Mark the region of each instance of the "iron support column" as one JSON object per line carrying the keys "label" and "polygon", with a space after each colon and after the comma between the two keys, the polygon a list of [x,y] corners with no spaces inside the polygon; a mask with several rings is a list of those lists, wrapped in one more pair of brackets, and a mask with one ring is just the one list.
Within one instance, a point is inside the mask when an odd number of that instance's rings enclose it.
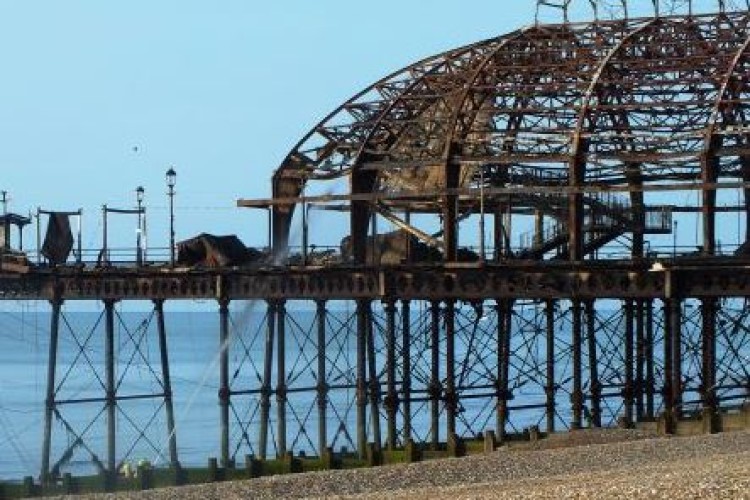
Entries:
{"label": "iron support column", "polygon": [[682,395],[683,391],[682,374],[682,344],[681,325],[682,321],[681,312],[681,300],[678,298],[672,299],[670,315],[671,315],[672,339],[673,379],[672,386],[673,392],[674,414],[675,418],[680,419],[682,412]]}
{"label": "iron support column", "polygon": [[401,353],[403,376],[402,384],[403,422],[403,432],[404,446],[408,443],[412,436],[411,411],[411,348],[411,338],[410,329],[411,325],[410,318],[410,302],[407,300],[402,300],[402,340]]}
{"label": "iron support column", "polygon": [[645,305],[643,299],[637,299],[635,303],[634,311],[636,348],[634,396],[635,404],[635,418],[639,421],[643,420],[645,413],[645,375],[646,353],[645,320]]}
{"label": "iron support column", "polygon": [[55,384],[59,331],[59,324],[61,308],[63,301],[57,297],[50,301],[52,307],[50,325],[50,336],[45,407],[44,436],[43,440],[42,461],[42,465],[40,478],[43,485],[49,484],[52,479],[50,476],[50,462],[52,427],[52,419],[56,407],[55,402],[56,389]]}
{"label": "iron support column", "polygon": [[712,298],[704,298],[702,301],[702,373],[701,394],[703,407],[716,411],[718,404],[716,396],[716,299]]}
{"label": "iron support column", "polygon": [[572,323],[572,362],[573,388],[571,396],[572,410],[572,416],[571,429],[578,429],[582,428],[583,410],[582,371],[582,335],[581,312],[581,304],[579,300],[573,300],[571,305]]}
{"label": "iron support column", "polygon": [[372,315],[371,304],[369,303],[366,311],[367,321],[367,356],[369,376],[369,392],[371,419],[374,446],[377,452],[381,451],[382,442],[381,438],[379,405],[380,401],[380,386],[376,364],[376,354],[374,340],[374,328]]}
{"label": "iron support column", "polygon": [[655,395],[656,389],[655,366],[654,349],[655,345],[654,326],[654,315],[653,317],[654,304],[652,300],[648,300],[645,304],[645,322],[646,330],[645,349],[646,371],[646,412],[648,417],[652,419],[655,417]]}
{"label": "iron support column", "polygon": [[546,396],[546,429],[548,433],[554,432],[555,428],[555,397],[556,393],[555,376],[555,332],[554,328],[555,318],[555,302],[549,299],[546,303],[545,313],[546,319],[546,384],[545,388]]}
{"label": "iron support column", "polygon": [[674,413],[673,385],[673,359],[672,338],[673,334],[671,309],[672,300],[668,299],[664,301],[664,308],[663,312],[664,318],[664,338],[663,342],[664,352],[664,379],[663,396],[665,409],[669,419]]}
{"label": "iron support column", "polygon": [[117,476],[116,463],[116,399],[114,343],[114,300],[105,300],[105,386],[106,393],[107,423],[107,489],[113,487]]}
{"label": "iron support column", "polygon": [[164,299],[158,299],[153,301],[156,314],[162,374],[162,380],[164,391],[164,400],[167,424],[169,454],[171,467],[177,469],[179,466],[173,405],[173,400],[168,352],[167,345],[165,320],[163,307]]}
{"label": "iron support column", "polygon": [[326,376],[326,322],[327,316],[326,303],[323,299],[316,302],[317,310],[317,383],[318,427],[318,440],[319,456],[322,457],[327,448],[327,420],[328,386]]}
{"label": "iron support column", "polygon": [[267,458],[268,430],[269,432],[270,408],[271,404],[270,399],[272,392],[271,385],[276,315],[276,305],[275,301],[269,301],[266,317],[267,325],[264,350],[264,368],[262,384],[260,395],[260,423],[258,449],[259,457],[264,460]]}
{"label": "iron support column", "polygon": [[590,420],[593,427],[601,427],[601,385],[598,372],[598,358],[596,338],[595,312],[593,299],[585,301],[585,307],[589,369],[590,400],[591,400]]}
{"label": "iron support column", "polygon": [[432,448],[437,450],[439,443],[439,425],[440,403],[442,395],[442,390],[440,374],[440,313],[440,303],[437,301],[433,301],[430,308],[431,316],[431,326],[430,331],[431,339],[430,343],[431,353],[431,376],[429,390],[429,394],[431,402],[431,422],[430,431]]}
{"label": "iron support column", "polygon": [[510,399],[509,382],[510,350],[511,331],[512,321],[512,303],[509,299],[497,300],[496,306],[497,314],[497,352],[498,356],[497,365],[498,369],[497,378],[497,384],[496,434],[499,441],[504,441],[506,435],[505,430],[509,414],[508,404]]}
{"label": "iron support column", "polygon": [[277,407],[277,433],[278,447],[277,452],[279,457],[283,457],[287,454],[286,431],[286,420],[287,390],[285,360],[286,355],[285,346],[285,334],[286,312],[284,300],[277,302],[276,313],[277,317],[276,321],[277,329],[277,381],[276,393]]}
{"label": "iron support column", "polygon": [[458,396],[455,384],[455,301],[451,299],[445,300],[445,312],[446,348],[446,382],[445,395],[446,417],[446,431],[449,440],[456,435],[456,417],[458,401]]}
{"label": "iron support column", "polygon": [[396,312],[396,307],[394,302],[389,300],[385,303],[386,323],[386,375],[387,391],[384,403],[387,416],[387,449],[394,450],[396,446],[397,430],[396,419],[398,404],[398,395],[396,391],[396,349],[395,340],[396,320],[395,316]]}
{"label": "iron support column", "polygon": [[220,337],[219,355],[219,388],[218,395],[220,411],[220,462],[222,467],[228,467],[230,461],[229,454],[229,413],[230,399],[229,376],[229,358],[228,353],[229,345],[229,300],[220,298],[219,303]]}
{"label": "iron support column", "polygon": [[368,314],[369,304],[367,300],[362,299],[357,300],[356,315],[357,331],[356,346],[357,354],[356,369],[357,373],[356,380],[357,429],[357,439],[358,455],[360,459],[365,459],[367,455],[367,430],[366,426],[367,400],[366,371],[366,346]]}
{"label": "iron support column", "polygon": [[680,409],[681,385],[681,364],[679,358],[681,357],[680,300],[675,298],[665,300],[664,364],[664,376],[665,380],[664,395],[664,399],[665,409],[669,418],[679,418]]}
{"label": "iron support column", "polygon": [[634,327],[634,314],[633,301],[628,299],[624,301],[625,329],[624,335],[625,337],[625,353],[624,357],[625,371],[623,394],[623,399],[626,424],[630,426],[633,422],[634,390]]}

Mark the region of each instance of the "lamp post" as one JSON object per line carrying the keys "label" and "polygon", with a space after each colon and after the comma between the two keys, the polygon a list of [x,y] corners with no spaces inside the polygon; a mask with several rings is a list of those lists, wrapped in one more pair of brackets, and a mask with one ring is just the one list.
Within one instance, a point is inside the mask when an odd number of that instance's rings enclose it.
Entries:
{"label": "lamp post", "polygon": [[138,220],[137,229],[137,251],[136,255],[137,259],[137,265],[139,266],[143,265],[142,239],[143,225],[143,203],[145,190],[144,190],[143,186],[138,186],[135,191],[136,195]]}
{"label": "lamp post", "polygon": [[176,173],[173,167],[170,167],[166,173],[166,179],[168,190],[169,203],[170,221],[170,266],[174,268],[175,260],[175,254],[174,250],[175,246],[174,213],[174,187],[176,183]]}

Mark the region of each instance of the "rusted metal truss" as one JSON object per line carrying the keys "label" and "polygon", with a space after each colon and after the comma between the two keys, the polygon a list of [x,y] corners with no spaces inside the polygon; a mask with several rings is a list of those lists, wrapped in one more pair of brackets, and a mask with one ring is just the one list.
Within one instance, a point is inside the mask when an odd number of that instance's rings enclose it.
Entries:
{"label": "rusted metal truss", "polygon": [[[643,190],[703,186],[701,200],[690,205],[703,213],[703,251],[714,252],[716,191],[711,186],[718,182],[746,182],[750,177],[747,117],[749,97],[748,66],[750,62],[749,13],[724,11],[709,15],[687,15],[533,26],[424,59],[373,84],[340,106],[314,127],[291,151],[274,175],[274,198],[285,202],[273,203],[275,247],[285,248],[295,201],[307,184],[349,176],[352,237],[361,242],[368,230],[367,217],[374,212],[373,202],[357,201],[357,196],[374,195],[392,212],[431,212],[441,215],[446,259],[451,260],[452,246],[462,245],[455,234],[457,214],[479,213],[478,199],[482,197],[482,212],[494,213],[510,205],[517,211],[536,211],[545,222],[558,221],[570,235],[568,256],[576,261],[585,255],[586,221],[593,211],[583,192],[608,186],[622,191],[623,202],[641,219],[645,215]],[[517,197],[510,201],[500,190],[511,188],[530,195],[559,186],[571,189],[564,206],[550,207],[545,197]],[[636,223],[625,231],[639,241],[644,238]],[[471,194],[452,196],[453,189]],[[747,214],[747,202],[737,209]],[[426,192],[440,193],[430,197],[420,195]]]}

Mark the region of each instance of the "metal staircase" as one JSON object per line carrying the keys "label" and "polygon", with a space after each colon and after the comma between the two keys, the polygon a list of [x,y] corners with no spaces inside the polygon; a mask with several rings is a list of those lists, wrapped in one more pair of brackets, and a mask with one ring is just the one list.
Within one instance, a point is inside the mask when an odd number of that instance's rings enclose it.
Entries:
{"label": "metal staircase", "polygon": [[[612,193],[598,193],[594,195],[585,197],[584,203],[587,209],[584,221],[584,255],[592,253],[625,234],[637,231],[639,222],[635,212],[627,199],[619,197]],[[553,259],[567,259],[569,238],[567,200],[561,197],[554,200],[542,196],[537,205],[546,216],[551,217],[553,222],[544,225],[540,234],[536,231],[530,231],[521,235],[521,251],[517,254],[517,258],[540,260],[546,255],[556,250]],[[671,206],[644,206],[643,222],[643,234],[669,234],[672,229]]]}

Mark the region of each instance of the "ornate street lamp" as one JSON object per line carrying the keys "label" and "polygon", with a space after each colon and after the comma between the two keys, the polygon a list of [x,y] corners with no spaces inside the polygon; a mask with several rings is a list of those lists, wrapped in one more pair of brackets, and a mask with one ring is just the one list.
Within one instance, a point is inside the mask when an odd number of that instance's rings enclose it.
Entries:
{"label": "ornate street lamp", "polygon": [[138,222],[137,227],[137,265],[140,266],[143,264],[143,252],[142,248],[143,244],[142,236],[144,224],[143,223],[143,204],[145,191],[143,186],[138,186],[135,191],[136,194]]}
{"label": "ornate street lamp", "polygon": [[174,267],[175,261],[175,241],[174,218],[174,196],[175,192],[174,189],[176,182],[176,173],[173,167],[170,167],[166,173],[166,180],[168,189],[170,220],[170,266]]}

